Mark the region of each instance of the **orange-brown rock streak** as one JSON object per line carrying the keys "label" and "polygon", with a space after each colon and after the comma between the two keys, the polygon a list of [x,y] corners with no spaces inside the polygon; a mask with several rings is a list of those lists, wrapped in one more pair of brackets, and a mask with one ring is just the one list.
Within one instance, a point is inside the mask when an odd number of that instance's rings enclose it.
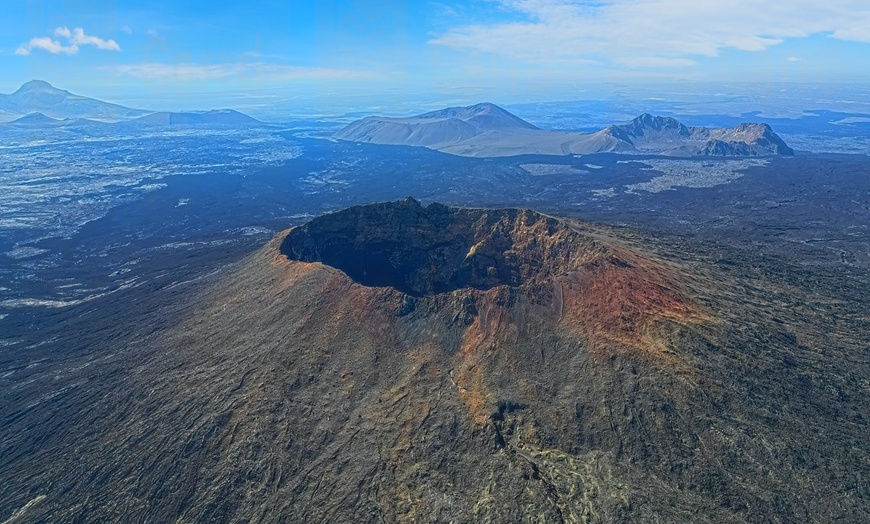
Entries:
{"label": "orange-brown rock streak", "polygon": [[519,334],[519,328],[514,318],[510,288],[503,286],[484,291],[474,292],[478,313],[474,320],[464,331],[458,354],[459,363],[454,378],[460,397],[468,408],[474,423],[480,427],[488,422],[493,409],[495,400],[488,379],[488,372],[494,358],[508,358],[507,365],[509,369],[515,369],[516,365],[504,350],[506,345],[516,344]]}
{"label": "orange-brown rock streak", "polygon": [[599,353],[621,348],[642,356],[656,358],[675,363],[681,360],[667,341],[668,335],[679,326],[688,326],[712,320],[687,294],[679,290],[675,283],[677,275],[662,264],[620,249],[609,256],[589,264],[577,272],[556,279],[556,294],[561,300],[561,324],[587,339],[593,352]]}

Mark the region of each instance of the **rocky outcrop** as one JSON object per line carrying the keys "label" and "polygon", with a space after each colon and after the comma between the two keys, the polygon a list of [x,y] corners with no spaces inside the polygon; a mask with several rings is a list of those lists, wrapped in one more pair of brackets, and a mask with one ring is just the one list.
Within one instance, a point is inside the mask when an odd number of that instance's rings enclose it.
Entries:
{"label": "rocky outcrop", "polygon": [[766,124],[746,123],[730,129],[726,128],[712,129],[701,127],[687,127],[672,118],[644,114],[624,125],[607,128],[613,136],[631,143],[638,151],[677,156],[754,156],[793,155],[794,151]]}

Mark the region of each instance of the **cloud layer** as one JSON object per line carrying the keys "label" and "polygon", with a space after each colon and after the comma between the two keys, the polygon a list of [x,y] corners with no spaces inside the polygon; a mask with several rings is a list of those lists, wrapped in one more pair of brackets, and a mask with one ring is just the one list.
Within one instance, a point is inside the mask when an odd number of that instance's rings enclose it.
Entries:
{"label": "cloud layer", "polygon": [[348,80],[370,78],[378,76],[371,72],[312,67],[305,67],[257,62],[255,63],[231,63],[204,65],[187,63],[183,64],[148,63],[113,66],[106,69],[122,75],[149,80],[176,81],[196,81],[220,79],[235,77],[259,80]]}
{"label": "cloud layer", "polygon": [[102,50],[121,51],[120,46],[112,39],[107,40],[94,36],[86,34],[81,27],[71,30],[66,27],[60,27],[54,30],[53,37],[36,37],[18,47],[14,54],[28,56],[34,49],[41,50],[54,54],[60,54],[73,55],[77,54],[82,46],[92,46]]}
{"label": "cloud layer", "polygon": [[788,38],[799,38],[821,34],[838,39],[870,43],[870,4],[865,0],[800,0],[760,3],[755,0],[691,0],[583,0],[491,0],[510,16],[511,21],[489,24],[466,25],[455,28],[431,40],[433,44],[518,58],[530,61],[561,62],[592,59],[636,67],[681,67],[694,65],[694,58],[718,56],[722,50],[761,51],[781,43]]}

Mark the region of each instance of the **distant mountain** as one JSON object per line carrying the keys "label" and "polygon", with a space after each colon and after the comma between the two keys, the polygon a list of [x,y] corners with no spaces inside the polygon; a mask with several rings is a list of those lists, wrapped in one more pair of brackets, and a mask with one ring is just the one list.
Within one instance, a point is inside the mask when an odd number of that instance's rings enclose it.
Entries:
{"label": "distant mountain", "polygon": [[62,120],[55,119],[38,112],[31,113],[15,120],[9,123],[21,126],[31,126],[37,127],[61,124]]}
{"label": "distant mountain", "polygon": [[431,112],[415,117],[419,120],[436,122],[454,119],[462,121],[481,131],[516,129],[528,129],[537,130],[538,128],[494,104],[490,103],[482,103],[471,106],[465,107],[454,107]]}
{"label": "distant mountain", "polygon": [[40,113],[50,118],[61,119],[91,118],[101,120],[119,121],[137,117],[147,114],[147,112],[118,105],[70,93],[69,91],[58,89],[46,82],[38,80],[33,80],[22,85],[18,90],[11,94],[0,94],[0,113],[4,113],[8,116],[27,115],[34,113]]}
{"label": "distant mountain", "polygon": [[41,113],[35,112],[5,123],[3,125],[11,125],[16,127],[39,128],[96,127],[109,126],[113,125],[112,123],[82,118],[69,118],[62,120],[49,117]]}
{"label": "distant mountain", "polygon": [[408,118],[368,117],[354,122],[337,133],[334,137],[344,140],[382,144],[422,146],[439,149],[473,138],[481,134],[494,131],[509,132],[533,130],[539,129],[494,104],[482,103],[467,107],[453,107]]}
{"label": "distant mountain", "polygon": [[794,151],[766,124],[750,123],[740,125],[734,128],[709,129],[704,127],[687,127],[673,118],[643,114],[625,125],[609,127],[606,131],[616,138],[630,142],[638,151],[665,154],[673,156],[748,156],[793,155]]}
{"label": "distant mountain", "polygon": [[348,141],[392,145],[421,146],[460,156],[495,157],[529,154],[556,155],[585,154],[608,152],[629,152],[659,154],[673,156],[747,156],[790,155],[794,152],[765,124],[743,124],[733,129],[712,129],[685,126],[675,119],[644,114],[625,125],[611,126],[595,133],[583,133],[542,130],[493,104],[478,104],[473,106],[449,108],[408,118],[368,117],[350,124],[335,134],[334,138]]}
{"label": "distant mountain", "polygon": [[256,125],[262,123],[261,122],[243,113],[229,109],[215,110],[201,112],[158,112],[135,119],[132,123],[148,125],[168,126],[173,125],[231,125],[235,126],[246,125]]}
{"label": "distant mountain", "polygon": [[44,81],[35,80],[26,83],[14,93],[7,95],[0,94],[0,121],[20,127],[61,127],[101,125],[107,122],[161,126],[178,125],[222,125],[239,126],[261,124],[258,120],[235,110],[228,109],[197,112],[150,112],[125,107],[78,95],[56,88]]}

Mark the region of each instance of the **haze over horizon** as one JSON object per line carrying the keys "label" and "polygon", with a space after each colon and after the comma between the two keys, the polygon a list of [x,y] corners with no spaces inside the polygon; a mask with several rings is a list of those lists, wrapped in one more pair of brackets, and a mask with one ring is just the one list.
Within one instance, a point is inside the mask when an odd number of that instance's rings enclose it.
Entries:
{"label": "haze over horizon", "polygon": [[243,5],[217,3],[205,12],[196,4],[158,1],[145,8],[89,2],[40,1],[8,6],[0,27],[0,92],[9,93],[36,77],[73,92],[147,109],[226,106],[303,105],[313,109],[343,99],[345,108],[398,104],[414,101],[421,105],[488,100],[511,103],[617,96],[635,92],[651,97],[683,91],[715,95],[719,83],[782,86],[810,85],[813,91],[825,90],[832,100],[849,99],[870,80],[866,57],[870,48],[870,5],[852,0],[839,0],[822,4],[802,0],[779,6],[763,6],[743,0],[729,3],[727,11],[715,3],[696,4],[689,8],[675,0],[585,2],[565,0],[499,0],[419,3],[390,0],[375,2],[344,0],[312,4],[248,2]]}

